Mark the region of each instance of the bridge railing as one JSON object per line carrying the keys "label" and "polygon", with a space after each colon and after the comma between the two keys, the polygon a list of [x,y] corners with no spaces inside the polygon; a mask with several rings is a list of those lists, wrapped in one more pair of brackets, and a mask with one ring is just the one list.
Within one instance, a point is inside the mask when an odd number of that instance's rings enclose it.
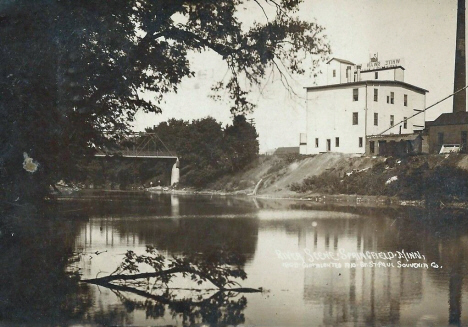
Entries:
{"label": "bridge railing", "polygon": [[119,150],[107,151],[105,150],[99,151],[95,154],[98,156],[104,156],[108,155],[111,156],[118,155],[116,156],[133,157],[164,157],[177,158],[177,154],[173,153],[174,152],[162,151],[141,150],[135,149],[136,150],[130,149],[123,149]]}

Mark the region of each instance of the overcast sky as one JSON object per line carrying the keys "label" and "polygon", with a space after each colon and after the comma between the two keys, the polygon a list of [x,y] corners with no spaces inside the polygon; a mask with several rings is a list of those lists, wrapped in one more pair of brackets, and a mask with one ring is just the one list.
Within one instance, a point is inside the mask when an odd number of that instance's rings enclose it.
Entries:
{"label": "overcast sky", "polygon": [[[326,29],[326,34],[331,46],[332,52],[331,56],[349,60],[357,64],[368,62],[370,54],[378,53],[380,60],[404,58],[405,82],[427,89],[426,104],[430,105],[453,92],[457,0],[304,0],[299,15],[304,20],[315,20]],[[254,118],[259,136],[261,152],[281,146],[299,146],[299,133],[305,130],[305,86],[326,84],[326,76],[322,75],[315,79],[307,77],[296,77],[293,83],[298,94],[295,98],[283,88],[277,74],[260,89],[251,94],[258,107],[248,118]],[[226,103],[216,102],[208,97],[212,85],[226,74],[226,65],[213,53],[206,53],[201,55],[193,55],[192,68],[198,76],[186,80],[181,84],[178,94],[167,95],[162,114],[138,114],[134,129],[139,131],[171,118],[190,120],[211,116],[225,124],[229,123],[232,118]],[[246,21],[264,21],[265,17],[260,9],[244,8],[239,15]],[[433,120],[442,112],[451,111],[452,103],[451,99],[427,111],[426,120]],[[323,72],[326,73],[326,65],[323,63]]]}

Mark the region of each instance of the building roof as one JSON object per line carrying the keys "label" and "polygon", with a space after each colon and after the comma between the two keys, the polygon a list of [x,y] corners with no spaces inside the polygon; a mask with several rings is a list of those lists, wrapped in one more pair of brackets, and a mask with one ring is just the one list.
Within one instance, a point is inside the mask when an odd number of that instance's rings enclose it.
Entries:
{"label": "building roof", "polygon": [[353,62],[346,60],[334,57],[330,59],[327,63],[327,64],[334,60],[335,60],[342,63],[352,65],[356,65]]}
{"label": "building roof", "polygon": [[370,135],[366,137],[369,139],[381,141],[397,141],[395,142],[404,141],[411,141],[421,136],[419,133],[414,133],[410,134],[395,134],[375,135]]}
{"label": "building roof", "polygon": [[273,153],[276,155],[282,155],[295,154],[299,154],[300,148],[298,147],[280,147]]}
{"label": "building roof", "polygon": [[431,122],[430,126],[456,125],[467,124],[468,124],[468,112],[458,112],[454,113],[444,113],[440,115],[437,119],[432,122]]}
{"label": "building roof", "polygon": [[370,72],[381,71],[395,69],[399,68],[403,70],[405,70],[406,69],[402,66],[394,66],[390,67],[385,67],[372,69],[366,70],[368,69],[361,69],[361,73],[366,73]]}
{"label": "building roof", "polygon": [[425,127],[426,129],[429,128],[429,127],[434,125],[434,121],[425,121]]}
{"label": "building roof", "polygon": [[430,92],[425,89],[404,82],[391,80],[369,80],[367,81],[363,81],[344,83],[327,85],[311,87],[305,87],[307,91],[311,90],[316,91],[314,90],[332,89],[343,88],[347,88],[355,86],[364,86],[362,85],[379,86],[383,85],[392,86],[400,86],[414,91],[423,94]]}

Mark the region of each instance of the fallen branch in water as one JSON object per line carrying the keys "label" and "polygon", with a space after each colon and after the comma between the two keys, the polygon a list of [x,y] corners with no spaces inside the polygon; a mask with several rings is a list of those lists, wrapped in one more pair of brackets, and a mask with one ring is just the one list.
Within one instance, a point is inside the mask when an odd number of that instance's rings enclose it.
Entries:
{"label": "fallen branch in water", "polygon": [[[168,259],[161,255],[152,247],[147,247],[147,255],[138,255],[131,251],[127,251],[124,259],[120,266],[111,274],[107,276],[97,278],[82,280],[85,282],[110,288],[111,289],[126,290],[134,293],[140,290],[126,286],[118,285],[111,282],[118,281],[134,281],[140,279],[156,278],[156,282],[167,285],[176,274],[180,274],[184,277],[189,277],[198,284],[208,281],[216,287],[218,292],[228,292],[247,293],[262,292],[262,288],[248,288],[242,287],[235,281],[231,278],[238,278],[245,279],[247,276],[241,266],[245,259],[240,255],[220,250],[214,252],[203,256],[197,255],[175,257]],[[139,264],[146,264],[152,267],[156,271],[139,273]],[[240,287],[231,287],[235,284]]]}

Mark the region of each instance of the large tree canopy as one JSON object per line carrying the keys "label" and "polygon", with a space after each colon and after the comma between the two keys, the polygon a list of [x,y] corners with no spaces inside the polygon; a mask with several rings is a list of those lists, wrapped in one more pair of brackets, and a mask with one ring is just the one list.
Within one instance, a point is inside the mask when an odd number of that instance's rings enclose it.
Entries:
{"label": "large tree canopy", "polygon": [[[225,80],[215,85],[214,89],[228,89],[231,101],[231,113],[238,114],[252,110],[253,106],[247,99],[248,90],[243,87],[260,83],[270,67],[286,67],[290,72],[302,74],[306,63],[313,67],[330,52],[323,35],[323,28],[313,22],[304,22],[295,17],[300,0],[292,0],[79,0],[7,0],[0,2],[0,131],[0,174],[2,189],[14,199],[27,197],[29,191],[33,197],[57,180],[71,178],[76,172],[76,161],[111,139],[115,139],[127,131],[137,111],[160,112],[164,94],[176,91],[183,78],[193,76],[188,57],[189,52],[214,51],[224,59],[230,73]],[[239,17],[238,8],[251,5],[274,8],[275,14],[249,26],[243,26]],[[141,93],[150,91],[156,95],[152,102],[141,97]]]}

